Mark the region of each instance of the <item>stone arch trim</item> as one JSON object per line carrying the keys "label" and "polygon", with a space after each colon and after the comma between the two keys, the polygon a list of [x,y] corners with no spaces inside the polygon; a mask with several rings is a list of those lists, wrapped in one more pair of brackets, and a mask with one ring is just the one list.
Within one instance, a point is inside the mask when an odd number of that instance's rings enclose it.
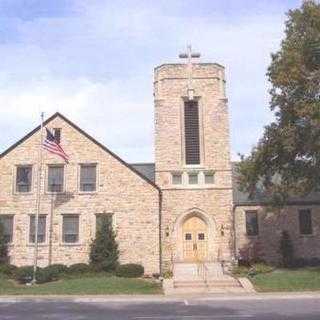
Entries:
{"label": "stone arch trim", "polygon": [[184,222],[188,219],[194,216],[198,217],[206,223],[208,227],[208,244],[210,244],[208,247],[208,260],[212,261],[216,260],[217,256],[217,250],[214,239],[217,237],[217,227],[215,219],[204,211],[198,208],[194,207],[194,208],[189,209],[183,213],[178,216],[174,223],[172,233],[172,240],[177,244],[176,249],[174,255],[174,260],[178,262],[183,261],[183,250],[182,231],[182,227]]}

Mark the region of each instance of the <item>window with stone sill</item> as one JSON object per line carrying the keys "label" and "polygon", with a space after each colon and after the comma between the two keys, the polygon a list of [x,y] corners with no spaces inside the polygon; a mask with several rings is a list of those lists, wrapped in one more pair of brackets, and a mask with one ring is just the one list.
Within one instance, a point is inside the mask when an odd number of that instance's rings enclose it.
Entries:
{"label": "window with stone sill", "polygon": [[300,234],[303,235],[312,235],[313,231],[312,224],[312,217],[311,210],[309,209],[302,209],[300,210],[299,211],[299,226]]}
{"label": "window with stone sill", "polygon": [[26,193],[31,192],[32,180],[32,166],[30,165],[21,165],[16,168],[16,192],[21,193]]}
{"label": "window with stone sill", "polygon": [[258,212],[255,210],[245,211],[246,227],[246,234],[249,236],[256,236],[259,234],[258,217]]}
{"label": "window with stone sill", "polygon": [[172,173],[172,184],[175,185],[181,185],[182,183],[182,173]]}
{"label": "window with stone sill", "polygon": [[[46,215],[39,215],[38,222],[38,243],[44,243],[46,240]],[[36,222],[35,224],[36,218],[36,216],[31,214],[30,219],[29,238],[29,242],[31,243],[35,243],[35,228]]]}
{"label": "window with stone sill", "polygon": [[95,164],[81,164],[80,167],[80,191],[83,192],[92,192],[96,191],[96,178],[97,172],[96,174],[97,169],[97,165]]}
{"label": "window with stone sill", "polygon": [[0,223],[2,226],[4,234],[4,239],[5,243],[12,243],[13,237],[13,223],[14,217],[13,215],[3,214],[1,215],[0,216]]}
{"label": "window with stone sill", "polygon": [[198,173],[189,173],[188,176],[188,181],[190,185],[197,185],[198,183]]}
{"label": "window with stone sill", "polygon": [[214,172],[208,171],[206,172],[204,172],[204,176],[205,184],[214,184]]}
{"label": "window with stone sill", "polygon": [[79,215],[71,214],[69,215],[63,215],[63,225],[62,229],[63,239],[62,239],[64,243],[75,243],[79,242]]}
{"label": "window with stone sill", "polygon": [[63,192],[64,190],[64,165],[49,165],[48,168],[48,192],[59,193]]}

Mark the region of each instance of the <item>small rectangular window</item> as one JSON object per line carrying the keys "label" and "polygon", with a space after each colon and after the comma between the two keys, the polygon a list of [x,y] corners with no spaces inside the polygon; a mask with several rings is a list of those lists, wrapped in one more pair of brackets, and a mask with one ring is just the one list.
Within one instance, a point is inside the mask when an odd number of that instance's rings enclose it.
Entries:
{"label": "small rectangular window", "polygon": [[63,242],[68,243],[77,243],[79,240],[79,216],[77,215],[64,215],[63,218]]}
{"label": "small rectangular window", "polygon": [[172,184],[177,185],[181,185],[182,183],[182,174],[180,173],[173,173],[172,176]]}
{"label": "small rectangular window", "polygon": [[19,166],[17,167],[16,176],[16,192],[23,193],[29,192],[31,191],[32,175],[32,166],[30,165],[26,166]]}
{"label": "small rectangular window", "polygon": [[188,176],[189,180],[189,184],[194,185],[198,184],[198,173],[189,173]]}
{"label": "small rectangular window", "polygon": [[[46,239],[46,215],[39,215],[38,224],[38,243],[44,243]],[[35,241],[35,223],[36,219],[35,215],[31,215],[30,218],[29,238],[29,242],[32,243],[36,242]]]}
{"label": "small rectangular window", "polygon": [[258,235],[259,231],[258,226],[258,215],[257,211],[247,211],[245,212],[246,222],[246,232],[248,236],[254,236]]}
{"label": "small rectangular window", "polygon": [[192,234],[190,233],[186,233],[185,236],[185,240],[192,240]]}
{"label": "small rectangular window", "polygon": [[299,210],[299,222],[300,234],[305,235],[309,235],[313,233],[312,222],[312,217],[311,210],[309,209],[301,209],[303,210]]}
{"label": "small rectangular window", "polygon": [[205,172],[204,174],[205,180],[205,184],[214,184],[214,173],[212,172]]}
{"label": "small rectangular window", "polygon": [[59,144],[60,144],[61,140],[61,129],[59,128],[54,128],[53,130],[53,134],[56,142]]}
{"label": "small rectangular window", "polygon": [[52,165],[48,166],[48,191],[51,192],[63,192],[64,186],[64,166],[62,165]]}
{"label": "small rectangular window", "polygon": [[4,234],[4,239],[6,243],[11,243],[13,238],[13,215],[0,215],[0,223],[2,226]]}
{"label": "small rectangular window", "polygon": [[91,192],[96,191],[96,164],[84,164],[80,166],[80,191],[87,192]]}
{"label": "small rectangular window", "polygon": [[199,233],[198,236],[198,240],[205,240],[205,234],[203,233]]}

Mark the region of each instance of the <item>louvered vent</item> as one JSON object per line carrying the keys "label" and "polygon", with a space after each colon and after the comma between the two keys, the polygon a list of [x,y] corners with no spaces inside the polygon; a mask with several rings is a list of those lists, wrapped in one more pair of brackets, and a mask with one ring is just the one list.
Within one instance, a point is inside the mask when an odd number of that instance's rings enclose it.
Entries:
{"label": "louvered vent", "polygon": [[199,125],[199,116],[198,103],[194,101],[185,102],[184,109],[185,134],[185,154],[186,164],[189,165],[196,164],[200,164],[200,148]]}

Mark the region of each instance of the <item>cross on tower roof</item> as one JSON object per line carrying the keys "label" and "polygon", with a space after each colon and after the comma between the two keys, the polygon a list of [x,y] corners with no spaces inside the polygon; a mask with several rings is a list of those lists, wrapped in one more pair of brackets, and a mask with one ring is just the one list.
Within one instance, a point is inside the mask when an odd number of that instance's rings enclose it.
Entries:
{"label": "cross on tower roof", "polygon": [[193,46],[189,45],[187,47],[187,52],[185,53],[181,53],[179,54],[179,58],[183,59],[187,59],[188,71],[188,84],[187,93],[189,100],[193,100],[194,89],[192,87],[192,69],[193,59],[200,58],[200,53],[192,52],[192,47]]}

